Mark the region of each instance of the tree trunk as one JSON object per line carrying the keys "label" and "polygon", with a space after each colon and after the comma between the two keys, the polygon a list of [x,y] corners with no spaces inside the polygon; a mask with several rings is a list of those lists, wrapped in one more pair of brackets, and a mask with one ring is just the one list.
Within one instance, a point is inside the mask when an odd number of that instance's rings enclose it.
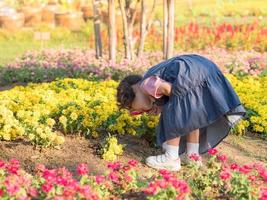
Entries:
{"label": "tree trunk", "polygon": [[132,56],[130,42],[131,42],[130,39],[128,24],[127,19],[125,8],[124,2],[123,1],[125,0],[119,0],[119,3],[122,16],[123,24],[123,31],[124,39],[123,37],[124,42],[125,54],[125,58],[130,59],[132,59]]}
{"label": "tree trunk", "polygon": [[93,0],[94,19],[94,29],[95,41],[96,57],[97,59],[101,57],[102,57],[102,43],[101,38],[100,23],[101,23],[100,19],[100,15],[99,8],[100,0]]}
{"label": "tree trunk", "polygon": [[140,30],[140,44],[139,44],[137,56],[140,57],[142,56],[144,45],[145,40],[146,18],[146,8],[145,3],[144,1],[146,0],[141,0],[141,13]]}
{"label": "tree trunk", "polygon": [[167,43],[167,52],[166,57],[167,59],[172,57],[173,56],[174,40],[174,0],[168,0],[168,26]]}
{"label": "tree trunk", "polygon": [[116,23],[115,18],[116,20],[115,11],[116,13],[115,6],[115,0],[109,0],[108,4],[109,18],[108,30],[109,32],[109,59],[115,61],[116,59],[116,45],[117,41],[116,30]]}
{"label": "tree trunk", "polygon": [[[134,25],[137,15],[138,7],[138,3],[139,5],[140,0],[137,0],[133,11],[132,15],[129,16],[128,23],[129,34],[130,46],[132,58],[133,59],[135,55],[134,52],[136,42],[138,39],[138,37],[133,38],[133,35]],[[128,6],[126,8],[127,12],[130,13],[131,6],[129,3]]]}
{"label": "tree trunk", "polygon": [[154,0],[153,4],[152,9],[148,18],[148,21],[146,21],[146,9],[147,11],[145,4],[145,0],[142,0],[141,5],[141,14],[140,31],[140,41],[137,55],[140,57],[142,56],[144,47],[145,39],[152,23],[154,16],[155,7],[156,3],[156,0]]}
{"label": "tree trunk", "polygon": [[166,59],[167,57],[167,37],[168,31],[167,33],[168,27],[168,1],[170,0],[164,0],[163,7],[163,12],[164,16],[162,17],[164,17],[163,22],[163,58]]}

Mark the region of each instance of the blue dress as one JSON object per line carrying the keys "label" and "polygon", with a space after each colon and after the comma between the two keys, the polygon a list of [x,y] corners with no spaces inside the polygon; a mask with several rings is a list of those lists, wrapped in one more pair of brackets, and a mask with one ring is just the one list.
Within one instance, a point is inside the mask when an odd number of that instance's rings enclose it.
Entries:
{"label": "blue dress", "polygon": [[144,75],[142,80],[154,75],[158,76],[168,82],[172,83],[172,89],[169,97],[164,96],[157,100],[156,104],[163,106],[162,112],[160,116],[159,123],[156,129],[158,146],[166,141],[180,136],[180,143],[179,154],[185,153],[186,147],[186,135],[196,129],[200,129],[199,146],[199,153],[206,153],[208,149],[216,146],[228,135],[230,130],[238,121],[246,116],[246,111],[240,101],[232,86],[222,73],[215,63],[208,59],[199,55],[193,54],[188,54],[171,58],[160,63],[150,68]]}

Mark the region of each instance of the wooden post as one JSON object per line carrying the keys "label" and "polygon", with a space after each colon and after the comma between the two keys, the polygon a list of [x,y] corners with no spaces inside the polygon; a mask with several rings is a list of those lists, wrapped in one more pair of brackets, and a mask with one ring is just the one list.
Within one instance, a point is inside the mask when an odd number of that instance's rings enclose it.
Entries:
{"label": "wooden post", "polygon": [[167,33],[168,27],[168,0],[162,0],[164,1],[163,4],[163,15],[164,13],[163,20],[163,58],[166,59],[167,59],[167,39],[168,31]]}
{"label": "wooden post", "polygon": [[125,58],[130,59],[132,59],[130,39],[129,30],[128,25],[127,18],[125,10],[124,0],[119,0],[119,3],[122,16],[123,24],[124,45],[125,51]]}
{"label": "wooden post", "polygon": [[109,59],[114,61],[115,59],[116,61],[116,45],[117,41],[116,28],[116,15],[115,4],[115,0],[109,0],[108,4],[109,20],[108,26],[109,36]]}
{"label": "wooden post", "polygon": [[145,3],[144,1],[146,0],[141,0],[141,13],[140,30],[140,42],[137,55],[139,57],[141,57],[143,52],[144,44],[145,40],[146,24],[146,8]]}
{"label": "wooden post", "polygon": [[173,56],[174,40],[174,0],[168,0],[168,27],[167,44],[167,48],[166,57],[167,59],[172,57]]}
{"label": "wooden post", "polygon": [[94,19],[94,29],[95,41],[96,57],[97,59],[101,57],[102,57],[102,44],[100,26],[101,21],[100,18],[99,5],[101,0],[93,0]]}

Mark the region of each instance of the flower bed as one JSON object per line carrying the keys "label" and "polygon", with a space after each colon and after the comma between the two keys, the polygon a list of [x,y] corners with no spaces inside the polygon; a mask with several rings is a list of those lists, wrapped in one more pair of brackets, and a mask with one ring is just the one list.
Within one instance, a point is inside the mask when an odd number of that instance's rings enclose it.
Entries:
{"label": "flower bed", "polygon": [[[54,81],[50,83],[36,84],[30,84],[25,87],[20,86],[0,93],[0,122],[1,126],[0,131],[0,138],[4,140],[12,140],[21,137],[31,141],[33,144],[47,146],[58,146],[65,140],[58,131],[65,134],[80,134],[89,137],[96,137],[106,135],[108,132],[112,134],[129,134],[148,137],[152,142],[154,135],[154,129],[158,121],[158,116],[153,116],[143,115],[135,117],[131,117],[126,110],[120,111],[117,108],[115,96],[118,83],[112,80],[99,82],[80,79],[66,79]],[[243,134],[247,130],[253,131],[267,135],[266,102],[267,100],[264,92],[266,88],[267,81],[267,77],[258,78],[249,77],[238,79],[233,76],[228,76],[248,111],[249,118],[240,123],[234,131],[238,134]]]}
{"label": "flower bed", "polygon": [[[76,77],[91,79],[94,77],[100,79],[112,78],[112,79],[117,80],[122,78],[129,73],[142,73],[150,67],[162,61],[161,52],[145,53],[143,57],[134,61],[122,59],[122,55],[118,55],[119,59],[118,63],[111,62],[105,57],[101,60],[95,59],[95,52],[92,50],[68,49],[62,49],[58,50],[54,49],[48,49],[40,52],[36,51],[30,51],[25,54],[1,69],[1,84],[4,85],[14,82],[38,82],[51,81],[57,78],[62,78],[67,77],[78,78]],[[225,73],[232,73],[239,76],[250,75],[262,75],[267,74],[267,53],[261,53],[253,51],[238,51],[230,52],[223,49],[213,48],[199,51],[182,51],[176,52],[176,55],[191,53],[196,53],[207,57],[214,61],[221,69]]]}
{"label": "flower bed", "polygon": [[182,200],[196,198],[206,199],[210,198],[215,199],[252,199],[265,200],[267,197],[267,170],[262,164],[258,163],[245,164],[240,166],[235,163],[228,163],[226,156],[218,153],[216,149],[209,149],[210,157],[205,167],[199,168],[192,162],[180,173],[172,173],[166,170],[161,170],[150,175],[143,176],[139,176],[136,169],[138,162],[134,160],[129,160],[127,164],[122,164],[118,162],[108,163],[109,171],[103,175],[95,175],[90,173],[90,167],[85,163],[79,164],[74,175],[64,167],[55,169],[49,169],[40,163],[37,167],[35,171],[32,175],[21,169],[19,161],[15,159],[6,162],[0,159],[0,197],[4,199],[78,199],[123,199],[124,196],[134,194],[141,198],[169,200],[170,199],[177,199]]}

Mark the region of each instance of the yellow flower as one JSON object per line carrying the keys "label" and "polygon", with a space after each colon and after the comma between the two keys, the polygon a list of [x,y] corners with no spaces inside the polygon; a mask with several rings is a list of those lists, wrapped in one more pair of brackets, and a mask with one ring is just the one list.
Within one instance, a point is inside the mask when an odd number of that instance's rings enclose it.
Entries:
{"label": "yellow flower", "polygon": [[78,116],[75,112],[72,112],[70,116],[70,117],[73,121],[77,120]]}
{"label": "yellow flower", "polygon": [[54,144],[60,145],[64,143],[65,141],[64,137],[62,136],[56,136],[54,142],[56,143]]}
{"label": "yellow flower", "polygon": [[50,125],[48,126],[53,127],[55,123],[55,120],[51,118],[48,118],[46,121],[47,125]]}
{"label": "yellow flower", "polygon": [[60,123],[64,126],[66,126],[67,120],[67,119],[63,114],[59,119]]}

